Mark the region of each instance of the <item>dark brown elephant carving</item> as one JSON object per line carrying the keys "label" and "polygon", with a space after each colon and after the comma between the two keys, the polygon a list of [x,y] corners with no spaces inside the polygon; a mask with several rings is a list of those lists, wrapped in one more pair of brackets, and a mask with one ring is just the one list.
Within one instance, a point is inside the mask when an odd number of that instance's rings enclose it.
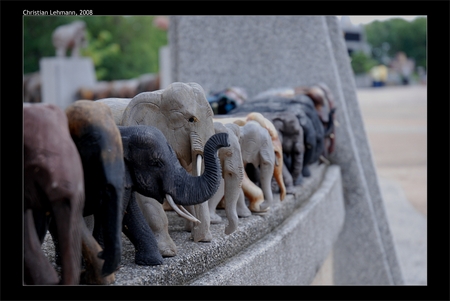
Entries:
{"label": "dark brown elephant carving", "polygon": [[107,284],[114,281],[114,272],[118,267],[121,259],[122,241],[121,235],[123,203],[124,179],[125,170],[123,156],[122,142],[120,133],[114,122],[110,108],[106,104],[85,100],[79,100],[70,105],[66,110],[70,134],[76,146],[81,158],[84,174],[85,196],[85,204],[82,216],[94,215],[94,227],[93,234],[95,241],[90,233],[83,233],[83,256],[88,266],[84,280],[90,284]]}
{"label": "dark brown elephant carving", "polygon": [[[24,104],[23,108],[24,128],[24,278],[25,284],[66,284],[71,285],[79,283],[81,263],[81,250],[82,212],[84,204],[84,193],[83,172],[80,156],[70,136],[66,116],[63,111],[54,105],[40,103],[36,104]],[[61,248],[62,269],[60,282],[58,275],[40,248],[51,220],[54,219]]]}

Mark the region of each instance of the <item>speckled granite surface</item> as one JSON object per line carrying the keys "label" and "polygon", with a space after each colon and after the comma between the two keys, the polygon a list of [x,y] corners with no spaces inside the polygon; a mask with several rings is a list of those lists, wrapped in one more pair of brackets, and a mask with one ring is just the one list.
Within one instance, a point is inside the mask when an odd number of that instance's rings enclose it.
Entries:
{"label": "speckled granite surface", "polygon": [[[253,215],[247,218],[239,218],[239,228],[230,235],[225,235],[224,231],[227,221],[224,210],[216,210],[223,219],[222,224],[212,224],[210,229],[214,239],[208,243],[203,242],[195,243],[190,238],[190,233],[184,230],[184,220],[172,211],[166,212],[169,220],[169,232],[177,247],[178,253],[176,257],[164,258],[164,263],[159,266],[139,266],[134,263],[134,247],[123,234],[123,249],[121,267],[116,273],[116,282],[112,285],[185,285],[201,275],[242,251],[268,234],[281,224],[315,192],[322,182],[327,166],[314,164],[311,169],[312,176],[304,179],[304,183],[298,187],[296,195],[289,195],[281,202],[274,206],[264,215]],[[50,260],[54,263],[54,252],[51,239],[48,234],[42,247]],[[274,193],[274,200],[279,200],[279,195]]]}

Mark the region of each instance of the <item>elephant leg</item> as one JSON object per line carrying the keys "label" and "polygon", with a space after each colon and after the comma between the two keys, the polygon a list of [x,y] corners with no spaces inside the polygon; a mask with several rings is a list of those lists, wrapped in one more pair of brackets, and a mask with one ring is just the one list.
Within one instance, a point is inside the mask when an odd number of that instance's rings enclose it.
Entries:
{"label": "elephant leg", "polygon": [[265,200],[260,206],[260,210],[266,211],[267,210],[274,204],[273,198],[273,194],[271,188],[271,180],[273,176],[274,170],[274,166],[271,164],[262,163],[260,166],[260,178],[261,188],[263,192]]}
{"label": "elephant leg", "polygon": [[274,167],[274,168],[273,178],[271,179],[270,182],[270,188],[272,191],[272,185],[273,179],[274,178],[277,183],[279,188],[280,198],[281,201],[284,200],[284,199],[286,195],[286,187],[284,181],[282,172],[283,170],[283,166],[284,166],[281,161],[279,164],[279,165]]}
{"label": "elephant leg", "polygon": [[75,285],[79,284],[81,268],[81,258],[82,254],[81,245],[81,235],[80,230],[83,221],[82,216],[82,208],[81,206],[83,202],[79,201],[74,201],[73,197],[68,200],[58,200],[51,202],[54,217],[57,230],[59,245],[61,254],[62,278],[61,284]]}
{"label": "elephant leg", "polygon": [[225,234],[229,235],[237,229],[239,221],[238,222],[237,207],[237,203],[239,196],[241,183],[236,175],[230,175],[226,174],[225,177],[225,205],[226,203],[225,210],[228,221],[228,224],[225,229]]}
{"label": "elephant leg", "polygon": [[194,210],[194,216],[202,223],[195,223],[192,229],[191,233],[192,239],[193,237],[194,242],[210,242],[212,239],[212,235],[209,228],[210,222],[210,217],[209,213],[208,200],[206,202],[193,206]]}
{"label": "elephant leg", "polygon": [[111,284],[115,282],[115,274],[113,273],[105,277],[102,277],[102,269],[104,260],[98,257],[98,253],[102,251],[102,247],[98,243],[92,235],[91,231],[83,221],[81,230],[82,236],[82,254],[85,262],[86,270],[82,273],[80,278],[80,282],[84,284],[101,285],[106,285]]}
{"label": "elephant leg", "polygon": [[295,146],[296,151],[293,151],[292,155],[292,167],[293,165],[292,172],[292,177],[295,185],[297,186],[301,184],[303,180],[302,169],[303,169],[304,159],[303,155],[304,151],[304,145],[300,145],[299,141]]}
{"label": "elephant leg", "polygon": [[36,285],[50,285],[59,283],[59,278],[56,271],[42,251],[41,246],[36,229],[33,217],[33,213],[31,209],[27,209],[24,213],[24,280],[25,284]]}
{"label": "elephant leg", "polygon": [[212,197],[208,200],[208,204],[210,216],[210,222],[213,224],[217,224],[221,222],[222,218],[216,213],[216,209],[218,204],[221,200],[224,195],[225,183],[224,179],[222,178],[218,189],[214,196]]}
{"label": "elephant leg", "polygon": [[58,236],[56,228],[55,219],[53,219],[55,218],[51,219],[49,226],[49,229],[48,229],[53,241],[55,253],[55,263],[59,266],[61,266],[61,254],[60,249]]}
{"label": "elephant leg", "polygon": [[163,259],[159,251],[156,239],[152,231],[146,221],[137,203],[133,191],[131,194],[130,199],[123,218],[122,231],[129,239],[135,248],[135,263],[139,265],[159,265],[163,263]]}
{"label": "elephant leg", "polygon": [[265,211],[260,208],[261,203],[265,202],[264,201],[264,195],[262,190],[251,181],[248,177],[244,171],[244,176],[242,184],[242,189],[244,194],[248,199],[250,204],[249,205],[249,209],[253,212],[261,212]]}
{"label": "elephant leg", "polygon": [[282,172],[284,183],[285,183],[286,191],[287,194],[295,194],[296,190],[294,185],[292,176],[288,169],[284,164]]}
{"label": "elephant leg", "polygon": [[251,212],[245,203],[245,198],[244,193],[242,189],[239,189],[239,193],[236,208],[236,210],[238,217],[243,218],[251,216]]}
{"label": "elephant leg", "polygon": [[168,219],[163,207],[159,202],[154,199],[146,197],[138,193],[135,193],[136,200],[143,215],[149,226],[153,232],[155,236],[158,246],[159,251],[163,257],[172,257],[176,255],[177,251],[176,245],[172,239],[169,234],[168,227]]}

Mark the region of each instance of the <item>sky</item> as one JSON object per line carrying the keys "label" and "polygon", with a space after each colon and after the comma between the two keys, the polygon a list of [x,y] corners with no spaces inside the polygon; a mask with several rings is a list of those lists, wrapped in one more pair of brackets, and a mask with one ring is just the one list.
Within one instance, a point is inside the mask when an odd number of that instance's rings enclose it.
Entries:
{"label": "sky", "polygon": [[[401,18],[410,21],[420,16],[396,16],[388,15],[390,16],[385,15],[381,16],[373,16],[369,15],[359,16],[349,15],[349,16],[353,24],[356,25],[362,24],[363,25],[370,23],[376,20],[380,21],[384,21],[391,18]],[[343,16],[337,16],[339,19]],[[422,16],[425,17],[427,16]]]}

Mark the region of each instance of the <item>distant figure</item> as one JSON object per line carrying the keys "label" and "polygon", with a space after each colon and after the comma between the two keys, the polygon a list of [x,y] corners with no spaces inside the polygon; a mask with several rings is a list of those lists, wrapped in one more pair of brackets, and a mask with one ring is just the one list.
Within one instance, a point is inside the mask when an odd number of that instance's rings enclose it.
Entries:
{"label": "distant figure", "polygon": [[398,72],[400,74],[402,83],[404,85],[408,85],[410,81],[410,77],[415,67],[415,64],[413,60],[407,58],[406,54],[403,52],[398,52],[395,58],[392,63],[392,68]]}
{"label": "distant figure", "polygon": [[387,81],[388,73],[388,68],[384,65],[377,65],[379,66],[375,66],[370,70],[370,74],[372,78],[373,82],[373,87],[380,87],[385,85]]}
{"label": "distant figure", "polygon": [[56,49],[56,57],[65,57],[68,49],[71,49],[71,57],[78,57],[80,48],[87,46],[86,33],[86,25],[84,21],[75,21],[65,25],[58,26],[53,32],[52,36],[52,40],[53,44]]}

